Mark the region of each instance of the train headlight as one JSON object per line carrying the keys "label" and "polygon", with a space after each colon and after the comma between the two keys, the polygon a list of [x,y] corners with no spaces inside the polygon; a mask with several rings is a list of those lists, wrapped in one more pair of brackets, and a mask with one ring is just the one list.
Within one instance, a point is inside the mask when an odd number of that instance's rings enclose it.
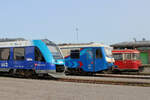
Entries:
{"label": "train headlight", "polygon": [[114,63],[115,62],[114,58],[112,58],[106,57],[106,61],[110,63]]}
{"label": "train headlight", "polygon": [[57,62],[60,64],[61,64],[65,63],[62,61]]}

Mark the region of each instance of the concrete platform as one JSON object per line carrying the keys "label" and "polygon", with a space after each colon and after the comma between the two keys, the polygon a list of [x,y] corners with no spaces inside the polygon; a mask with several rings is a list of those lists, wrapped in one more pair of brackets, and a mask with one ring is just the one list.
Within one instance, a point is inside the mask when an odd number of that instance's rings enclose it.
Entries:
{"label": "concrete platform", "polygon": [[135,87],[129,86],[109,85],[97,84],[78,83],[66,82],[60,82],[48,80],[38,80],[26,79],[6,78],[0,77],[0,99],[3,100],[150,100],[150,96],[149,94],[150,92],[150,88],[146,87],[139,87],[133,86]]}

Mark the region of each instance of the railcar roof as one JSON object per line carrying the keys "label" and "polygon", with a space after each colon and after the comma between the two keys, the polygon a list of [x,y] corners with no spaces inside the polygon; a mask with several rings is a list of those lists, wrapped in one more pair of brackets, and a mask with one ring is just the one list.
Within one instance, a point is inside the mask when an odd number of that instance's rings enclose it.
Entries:
{"label": "railcar roof", "polygon": [[112,50],[113,53],[141,53],[137,50],[128,49],[125,49],[121,50]]}
{"label": "railcar roof", "polygon": [[18,41],[14,41],[4,42],[0,42],[0,47],[15,47],[28,46],[32,46],[32,42],[27,40],[18,40],[20,41],[16,40]]}
{"label": "railcar roof", "polygon": [[59,47],[63,49],[64,47],[64,49],[67,48],[80,48],[93,47],[108,47],[109,48],[111,46],[100,44],[95,44],[91,45],[72,45],[60,46]]}
{"label": "railcar roof", "polygon": [[0,38],[0,42],[4,42],[17,41],[22,41],[27,39],[24,38]]}
{"label": "railcar roof", "polygon": [[47,39],[42,39],[42,41],[47,45],[51,45],[56,46],[58,45],[54,43],[54,42]]}

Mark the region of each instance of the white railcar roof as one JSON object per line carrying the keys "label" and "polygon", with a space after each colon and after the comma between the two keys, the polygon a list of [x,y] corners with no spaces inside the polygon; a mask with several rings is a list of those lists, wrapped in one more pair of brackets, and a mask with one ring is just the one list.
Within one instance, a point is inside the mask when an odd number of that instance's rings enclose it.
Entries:
{"label": "white railcar roof", "polygon": [[5,47],[17,47],[28,46],[32,46],[32,42],[27,40],[22,40],[20,41],[16,41],[4,42],[0,42],[0,48]]}
{"label": "white railcar roof", "polygon": [[68,45],[58,46],[62,49],[69,48],[79,48],[92,47],[108,47],[109,48],[111,46],[102,44],[96,43],[92,44],[89,44],[91,45],[85,44],[83,44],[79,45],[81,44],[75,45]]}

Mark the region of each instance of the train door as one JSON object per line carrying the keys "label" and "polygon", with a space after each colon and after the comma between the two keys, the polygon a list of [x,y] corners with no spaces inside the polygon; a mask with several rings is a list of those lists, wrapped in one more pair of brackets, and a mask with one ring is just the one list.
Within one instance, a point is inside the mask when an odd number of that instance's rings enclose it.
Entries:
{"label": "train door", "polygon": [[15,69],[24,69],[25,68],[24,63],[25,65],[25,48],[23,47],[15,47],[17,48],[13,48],[13,65]]}
{"label": "train door", "polygon": [[123,63],[124,67],[123,65],[124,69],[130,69],[130,67],[132,67],[131,54],[132,53],[125,53],[124,55],[124,59]]}
{"label": "train door", "polygon": [[33,58],[33,46],[32,48],[30,47],[15,47],[17,48],[13,48],[13,64],[14,68],[19,69],[32,69],[34,67]]}
{"label": "train door", "polygon": [[0,71],[7,72],[9,71],[11,65],[10,56],[10,48],[0,48]]}
{"label": "train door", "polygon": [[123,63],[123,55],[125,54],[121,53],[113,53],[113,56],[115,60],[115,65],[117,65],[119,69],[123,68],[124,64]]}
{"label": "train door", "polygon": [[34,49],[35,63],[35,67],[36,71],[40,73],[40,70],[47,70],[49,68],[46,66],[46,62],[40,50],[38,49],[40,48],[35,47]]}
{"label": "train door", "polygon": [[85,66],[88,71],[93,72],[95,71],[95,67],[94,56],[94,49],[90,48],[87,48],[86,51],[86,55],[85,62],[86,60],[85,64],[86,62]]}
{"label": "train door", "polygon": [[26,57],[24,66],[28,69],[33,69],[34,67],[34,47],[26,47],[25,50],[25,57]]}
{"label": "train door", "polygon": [[105,69],[103,55],[104,57],[103,53],[102,48],[94,48],[94,55],[95,53],[94,58],[94,72],[100,71]]}
{"label": "train door", "polygon": [[82,62],[82,58],[80,54],[80,49],[78,48],[74,49],[71,49],[70,52],[70,57],[71,61],[70,59],[71,62],[69,62],[69,67],[73,68],[82,67],[80,65]]}

